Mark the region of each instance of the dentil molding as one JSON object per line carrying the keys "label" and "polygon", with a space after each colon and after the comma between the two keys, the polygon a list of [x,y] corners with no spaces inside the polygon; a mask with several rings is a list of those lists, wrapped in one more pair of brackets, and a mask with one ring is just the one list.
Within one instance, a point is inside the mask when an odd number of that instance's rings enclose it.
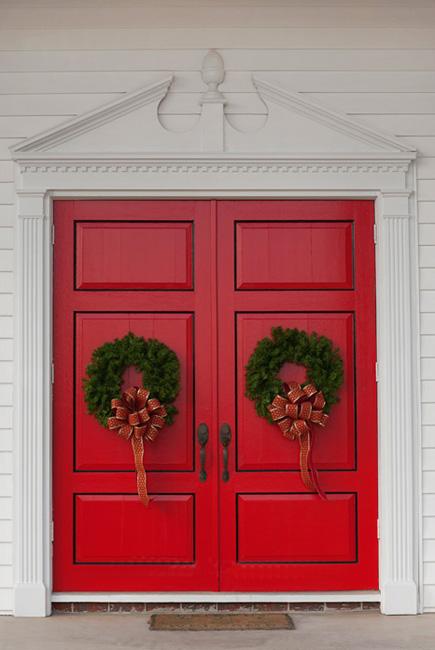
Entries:
{"label": "dentil molding", "polygon": [[359,162],[355,161],[310,161],[302,162],[264,161],[255,163],[241,160],[236,162],[225,160],[200,161],[195,162],[184,159],[179,161],[166,160],[143,162],[108,162],[91,161],[78,163],[70,161],[49,162],[45,161],[37,162],[26,161],[20,165],[21,172],[26,174],[39,173],[121,173],[125,174],[170,173],[192,173],[209,174],[230,173],[234,174],[249,173],[273,174],[278,173],[314,173],[318,174],[327,173],[345,174],[366,173],[406,173],[409,168],[410,160],[404,161]]}

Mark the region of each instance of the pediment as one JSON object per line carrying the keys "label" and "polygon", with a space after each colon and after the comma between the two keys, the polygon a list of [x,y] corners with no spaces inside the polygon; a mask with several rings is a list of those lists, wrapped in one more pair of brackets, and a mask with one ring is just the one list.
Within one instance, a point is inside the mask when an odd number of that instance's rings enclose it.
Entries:
{"label": "pediment", "polygon": [[227,100],[218,88],[224,78],[223,62],[218,53],[211,50],[203,64],[202,79],[207,89],[198,88],[197,105],[191,112],[190,119],[178,124],[168,124],[159,113],[159,108],[172,91],[174,76],[165,76],[159,81],[124,95],[118,99],[23,141],[11,149],[13,158],[18,160],[45,159],[71,159],[97,157],[106,160],[123,156],[144,157],[151,155],[173,155],[215,153],[233,155],[281,155],[305,157],[340,156],[348,158],[376,154],[399,158],[413,151],[392,135],[376,131],[342,114],[336,113],[305,98],[302,94],[278,87],[270,83],[266,77],[252,79],[252,86],[264,108],[260,119],[256,123],[249,111],[238,115],[236,122],[226,108]]}

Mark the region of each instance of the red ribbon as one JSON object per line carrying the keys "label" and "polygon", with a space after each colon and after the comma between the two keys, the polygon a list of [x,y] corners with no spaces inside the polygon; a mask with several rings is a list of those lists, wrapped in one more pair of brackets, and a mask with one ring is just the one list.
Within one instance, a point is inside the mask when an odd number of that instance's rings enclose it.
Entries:
{"label": "red ribbon", "polygon": [[310,424],[316,424],[323,427],[327,425],[328,415],[323,412],[326,403],[322,392],[318,390],[312,383],[302,387],[298,382],[292,382],[283,385],[287,397],[277,394],[268,408],[274,422],[278,425],[284,436],[292,440],[298,439],[300,446],[300,467],[302,481],[308,489],[316,491],[322,499],[326,497],[319,484],[317,471],[313,465],[312,458],[313,437]]}
{"label": "red ribbon", "polygon": [[143,465],[144,445],[144,438],[151,442],[155,440],[160,430],[165,425],[166,409],[156,398],[150,398],[150,391],[142,387],[131,387],[122,393],[122,398],[112,399],[111,404],[114,415],[108,418],[107,425],[110,430],[117,430],[119,435],[126,440],[131,440],[137,476],[137,484],[138,494],[143,504],[147,506],[149,502],[145,470]]}

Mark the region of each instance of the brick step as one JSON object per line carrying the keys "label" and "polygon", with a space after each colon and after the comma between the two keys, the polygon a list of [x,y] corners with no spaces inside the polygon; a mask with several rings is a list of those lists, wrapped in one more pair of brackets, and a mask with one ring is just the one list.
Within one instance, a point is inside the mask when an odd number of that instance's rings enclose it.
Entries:
{"label": "brick step", "polygon": [[325,613],[331,611],[356,611],[379,610],[379,603],[375,602],[310,602],[288,603],[283,602],[275,603],[265,602],[243,603],[135,603],[80,602],[55,602],[52,606],[55,614],[93,613],[97,612],[104,613],[173,612],[190,612],[194,611],[201,612],[298,612],[310,612]]}

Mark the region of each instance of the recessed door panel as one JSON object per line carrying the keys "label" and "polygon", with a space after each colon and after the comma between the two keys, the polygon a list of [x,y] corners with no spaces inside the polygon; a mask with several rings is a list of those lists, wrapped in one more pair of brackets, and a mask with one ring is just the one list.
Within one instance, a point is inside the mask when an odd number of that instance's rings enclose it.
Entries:
{"label": "recessed door panel", "polygon": [[291,494],[237,494],[237,550],[239,563],[290,563],[357,562],[357,502],[355,494],[340,494],[328,493],[326,502],[311,494],[289,493]]}
{"label": "recessed door panel", "polygon": [[153,495],[149,507],[145,510],[137,495],[131,494],[76,494],[75,499],[75,563],[108,564],[168,564],[193,563],[195,550],[194,535],[194,495]]}
{"label": "recessed door panel", "polygon": [[261,222],[240,221],[236,223],[236,287],[240,290],[265,289],[274,290],[297,289],[313,290],[318,289],[351,289],[353,284],[352,223],[343,221],[270,221]]}
{"label": "recessed door panel", "polygon": [[[170,314],[154,313],[77,313],[75,322],[76,386],[76,394],[75,468],[79,471],[134,471],[134,464],[130,446],[122,439],[100,425],[93,416],[88,414],[81,387],[86,368],[91,359],[92,351],[107,341],[123,337],[130,331],[145,338],[157,338],[176,352],[181,366],[181,387],[175,405],[179,412],[173,425],[163,428],[156,443],[145,445],[144,465],[147,470],[193,471],[194,463],[193,451],[194,439],[194,397],[193,390],[194,348],[193,342],[194,320],[193,314],[177,313]],[[140,372],[135,372],[132,384],[142,385],[142,378]],[[131,386],[131,379],[123,382],[125,387]],[[131,374],[133,369],[129,369],[126,379]]]}
{"label": "recessed door panel", "polygon": [[96,221],[76,222],[75,227],[76,255],[76,289],[91,290],[184,290],[192,289],[192,260],[193,226],[192,222],[136,221]]}
{"label": "recessed door panel", "polygon": [[[239,471],[266,470],[299,470],[299,449],[282,435],[278,427],[257,416],[253,402],[245,396],[245,367],[258,341],[266,336],[270,336],[271,328],[277,326],[302,329],[310,333],[316,332],[330,338],[339,349],[344,362],[344,372],[345,382],[340,392],[340,402],[332,409],[327,429],[313,425],[313,455],[317,468],[321,470],[346,469],[354,469],[356,460],[354,394],[354,359],[353,314],[349,313],[241,313],[236,316],[237,340],[237,426],[236,430],[237,466]],[[285,363],[279,375],[283,381],[307,381],[306,372],[303,367]]]}

